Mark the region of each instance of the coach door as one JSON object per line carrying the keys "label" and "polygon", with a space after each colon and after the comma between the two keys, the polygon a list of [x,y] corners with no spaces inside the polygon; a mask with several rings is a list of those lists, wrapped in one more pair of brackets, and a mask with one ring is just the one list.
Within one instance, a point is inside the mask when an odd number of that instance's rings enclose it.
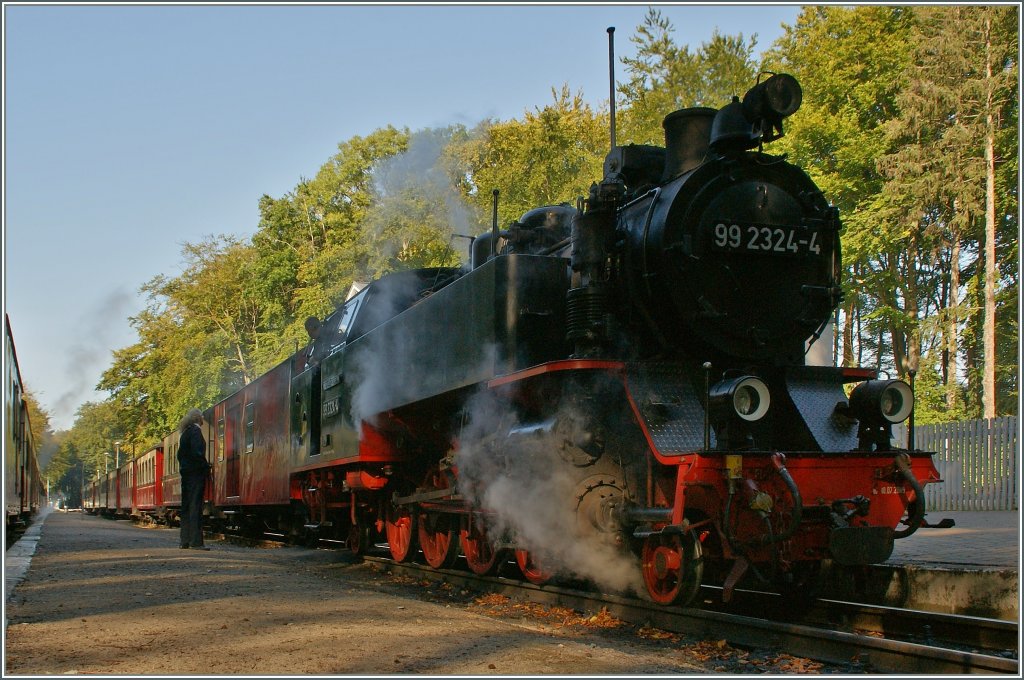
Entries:
{"label": "coach door", "polygon": [[225,472],[226,496],[230,498],[239,496],[239,474],[240,468],[239,445],[239,431],[240,409],[239,405],[234,405],[228,409],[226,421],[224,448],[226,457],[225,464]]}

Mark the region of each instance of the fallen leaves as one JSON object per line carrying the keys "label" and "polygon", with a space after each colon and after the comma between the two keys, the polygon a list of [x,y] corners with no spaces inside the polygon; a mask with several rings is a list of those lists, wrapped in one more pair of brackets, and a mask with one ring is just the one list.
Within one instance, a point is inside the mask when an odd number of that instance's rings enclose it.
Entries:
{"label": "fallen leaves", "polygon": [[637,635],[642,638],[650,640],[667,641],[674,643],[679,642],[681,638],[680,635],[652,627],[642,626],[637,631]]}
{"label": "fallen leaves", "polygon": [[508,597],[495,593],[491,593],[474,598],[471,607],[486,608],[485,615],[497,617],[511,617],[526,618],[547,623],[556,628],[567,629],[594,628],[608,629],[623,626],[624,622],[616,618],[605,608],[594,614],[581,613],[565,607],[549,606],[528,602],[514,602]]}
{"label": "fallen leaves", "polygon": [[787,673],[819,673],[823,667],[823,664],[808,659],[795,657],[785,654],[781,654],[773,660],[778,670]]}
{"label": "fallen leaves", "polygon": [[777,673],[800,674],[818,674],[825,668],[823,664],[809,659],[797,657],[788,654],[756,653],[732,647],[725,639],[701,641],[685,647],[683,651],[690,657],[703,663],[712,662],[726,662],[741,673]]}
{"label": "fallen leaves", "polygon": [[711,660],[727,660],[736,655],[737,651],[728,645],[727,639],[708,641],[709,640],[700,641],[687,647],[687,651],[695,658],[700,661],[705,662]]}

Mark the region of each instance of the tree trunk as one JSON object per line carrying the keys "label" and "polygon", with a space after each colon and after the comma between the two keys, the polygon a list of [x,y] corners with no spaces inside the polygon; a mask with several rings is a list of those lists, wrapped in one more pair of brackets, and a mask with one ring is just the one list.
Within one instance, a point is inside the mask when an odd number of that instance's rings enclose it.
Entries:
{"label": "tree trunk", "polygon": [[844,323],[842,331],[843,338],[842,359],[841,365],[845,367],[851,367],[859,365],[854,363],[854,351],[853,342],[854,334],[855,312],[857,296],[855,293],[849,295],[846,300],[846,305],[844,311]]}
{"label": "tree trunk", "polygon": [[959,234],[954,231],[952,238],[952,247],[950,267],[950,279],[946,314],[945,335],[945,369],[946,379],[945,392],[947,408],[951,411],[956,410],[958,398],[958,346],[959,302],[960,270],[959,264],[960,248]]}
{"label": "tree trunk", "polygon": [[995,169],[994,148],[995,126],[993,111],[993,89],[991,19],[987,17],[985,24],[986,77],[987,81],[985,159],[986,171],[985,262],[983,347],[984,357],[983,382],[983,418],[992,418],[996,416],[995,372],[996,366],[995,331],[996,327],[995,312],[995,288],[998,272],[995,249],[996,227],[995,202]]}

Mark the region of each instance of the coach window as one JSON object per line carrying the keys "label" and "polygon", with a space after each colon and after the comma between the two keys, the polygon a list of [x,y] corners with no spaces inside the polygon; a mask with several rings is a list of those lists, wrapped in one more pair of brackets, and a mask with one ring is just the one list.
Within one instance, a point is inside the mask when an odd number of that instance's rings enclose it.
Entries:
{"label": "coach window", "polygon": [[217,454],[217,461],[224,461],[225,439],[225,422],[223,418],[217,420],[217,437],[218,441]]}
{"label": "coach window", "polygon": [[249,402],[245,408],[245,451],[248,453],[253,451],[254,445],[254,421],[255,413],[254,402]]}

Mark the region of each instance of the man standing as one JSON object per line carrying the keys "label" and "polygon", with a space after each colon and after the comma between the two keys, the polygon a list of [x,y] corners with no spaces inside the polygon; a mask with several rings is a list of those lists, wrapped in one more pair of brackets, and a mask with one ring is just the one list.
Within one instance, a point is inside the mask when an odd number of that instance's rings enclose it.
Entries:
{"label": "man standing", "polygon": [[202,412],[194,407],[184,416],[179,428],[181,433],[177,457],[181,479],[181,501],[180,548],[184,549],[189,548],[203,550],[210,550],[204,545],[202,504],[206,480],[211,467],[205,458],[206,444],[201,427],[203,420]]}

